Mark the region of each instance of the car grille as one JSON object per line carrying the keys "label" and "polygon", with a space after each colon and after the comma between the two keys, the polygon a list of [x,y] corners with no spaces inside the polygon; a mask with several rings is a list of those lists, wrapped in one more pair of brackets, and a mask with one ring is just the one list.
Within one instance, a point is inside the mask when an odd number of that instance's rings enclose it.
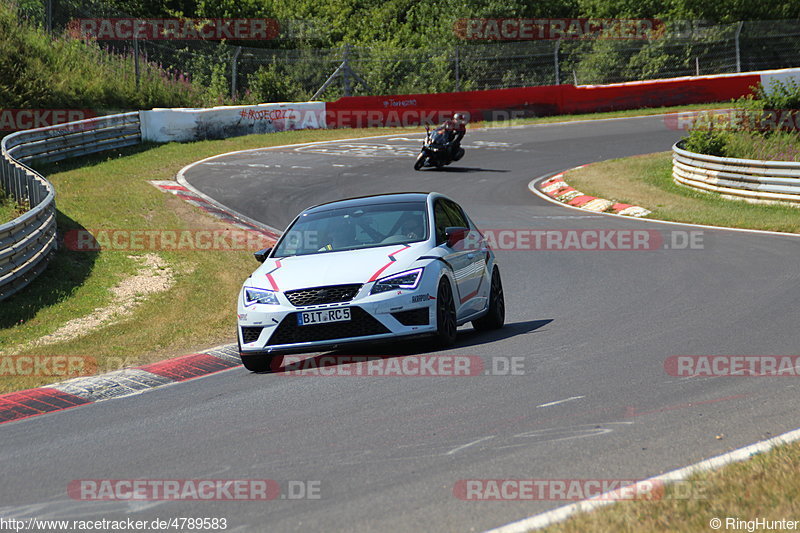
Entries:
{"label": "car grille", "polygon": [[260,325],[256,327],[242,327],[242,339],[244,343],[251,343],[257,341],[263,329]]}
{"label": "car grille", "polygon": [[351,320],[347,321],[301,326],[297,325],[297,313],[290,313],[283,319],[269,339],[268,345],[277,345],[330,340],[381,334],[390,332],[386,327],[364,310],[358,307],[351,307]]}
{"label": "car grille", "polygon": [[429,308],[425,307],[425,308],[414,309],[410,310],[392,313],[392,316],[405,326],[410,326],[429,325]]}
{"label": "car grille", "polygon": [[286,291],[284,293],[292,305],[296,307],[334,303],[346,302],[351,300],[355,297],[362,285],[360,284],[351,284],[347,285],[340,285],[319,287],[304,289]]}

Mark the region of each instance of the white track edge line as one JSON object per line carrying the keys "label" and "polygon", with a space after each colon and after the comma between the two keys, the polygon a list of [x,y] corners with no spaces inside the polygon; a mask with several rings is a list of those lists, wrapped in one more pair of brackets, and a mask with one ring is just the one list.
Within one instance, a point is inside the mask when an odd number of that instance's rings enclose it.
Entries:
{"label": "white track edge line", "polygon": [[[656,482],[673,482],[685,479],[694,473],[712,471],[729,464],[746,460],[757,454],[768,451],[781,444],[788,444],[800,440],[800,429],[795,429],[777,436],[716,456],[694,464],[640,481],[639,483]],[[584,500],[549,511],[541,513],[487,531],[484,533],[521,533],[545,527],[564,520],[576,513],[590,511],[614,503],[622,498],[610,499],[608,495],[620,493],[621,489],[611,491],[591,499]]]}

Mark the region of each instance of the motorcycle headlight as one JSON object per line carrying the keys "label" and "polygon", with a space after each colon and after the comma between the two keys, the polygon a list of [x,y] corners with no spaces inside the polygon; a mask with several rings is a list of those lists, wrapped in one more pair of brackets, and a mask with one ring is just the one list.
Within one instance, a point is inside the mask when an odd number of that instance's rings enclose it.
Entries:
{"label": "motorcycle headlight", "polygon": [[370,292],[370,294],[374,294],[394,290],[398,290],[403,289],[408,290],[417,288],[423,272],[424,268],[417,268],[389,276],[381,279],[376,282]]}
{"label": "motorcycle headlight", "polygon": [[275,292],[267,290],[254,288],[246,288],[244,290],[244,299],[245,305],[250,305],[255,303],[273,305],[280,305]]}

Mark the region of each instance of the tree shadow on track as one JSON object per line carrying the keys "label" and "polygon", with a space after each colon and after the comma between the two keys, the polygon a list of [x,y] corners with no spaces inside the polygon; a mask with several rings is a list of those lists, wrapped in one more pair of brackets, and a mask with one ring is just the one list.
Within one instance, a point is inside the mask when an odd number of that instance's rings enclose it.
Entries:
{"label": "tree shadow on track", "polygon": [[533,332],[551,323],[554,319],[544,319],[506,324],[503,328],[494,331],[480,332],[471,328],[459,332],[457,341],[454,346],[446,348],[437,348],[433,340],[426,338],[411,340],[395,341],[390,344],[374,344],[354,345],[340,349],[314,355],[310,357],[303,355],[295,356],[280,369],[279,373],[321,368],[362,362],[367,359],[386,359],[456,350],[472,346],[477,346]]}

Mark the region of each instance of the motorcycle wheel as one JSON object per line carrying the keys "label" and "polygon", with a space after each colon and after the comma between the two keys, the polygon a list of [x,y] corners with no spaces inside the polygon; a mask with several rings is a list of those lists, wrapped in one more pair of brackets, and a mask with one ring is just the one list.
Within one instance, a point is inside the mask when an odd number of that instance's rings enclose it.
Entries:
{"label": "motorcycle wheel", "polygon": [[420,170],[424,165],[425,161],[425,157],[426,157],[424,153],[420,153],[414,165],[414,170]]}

